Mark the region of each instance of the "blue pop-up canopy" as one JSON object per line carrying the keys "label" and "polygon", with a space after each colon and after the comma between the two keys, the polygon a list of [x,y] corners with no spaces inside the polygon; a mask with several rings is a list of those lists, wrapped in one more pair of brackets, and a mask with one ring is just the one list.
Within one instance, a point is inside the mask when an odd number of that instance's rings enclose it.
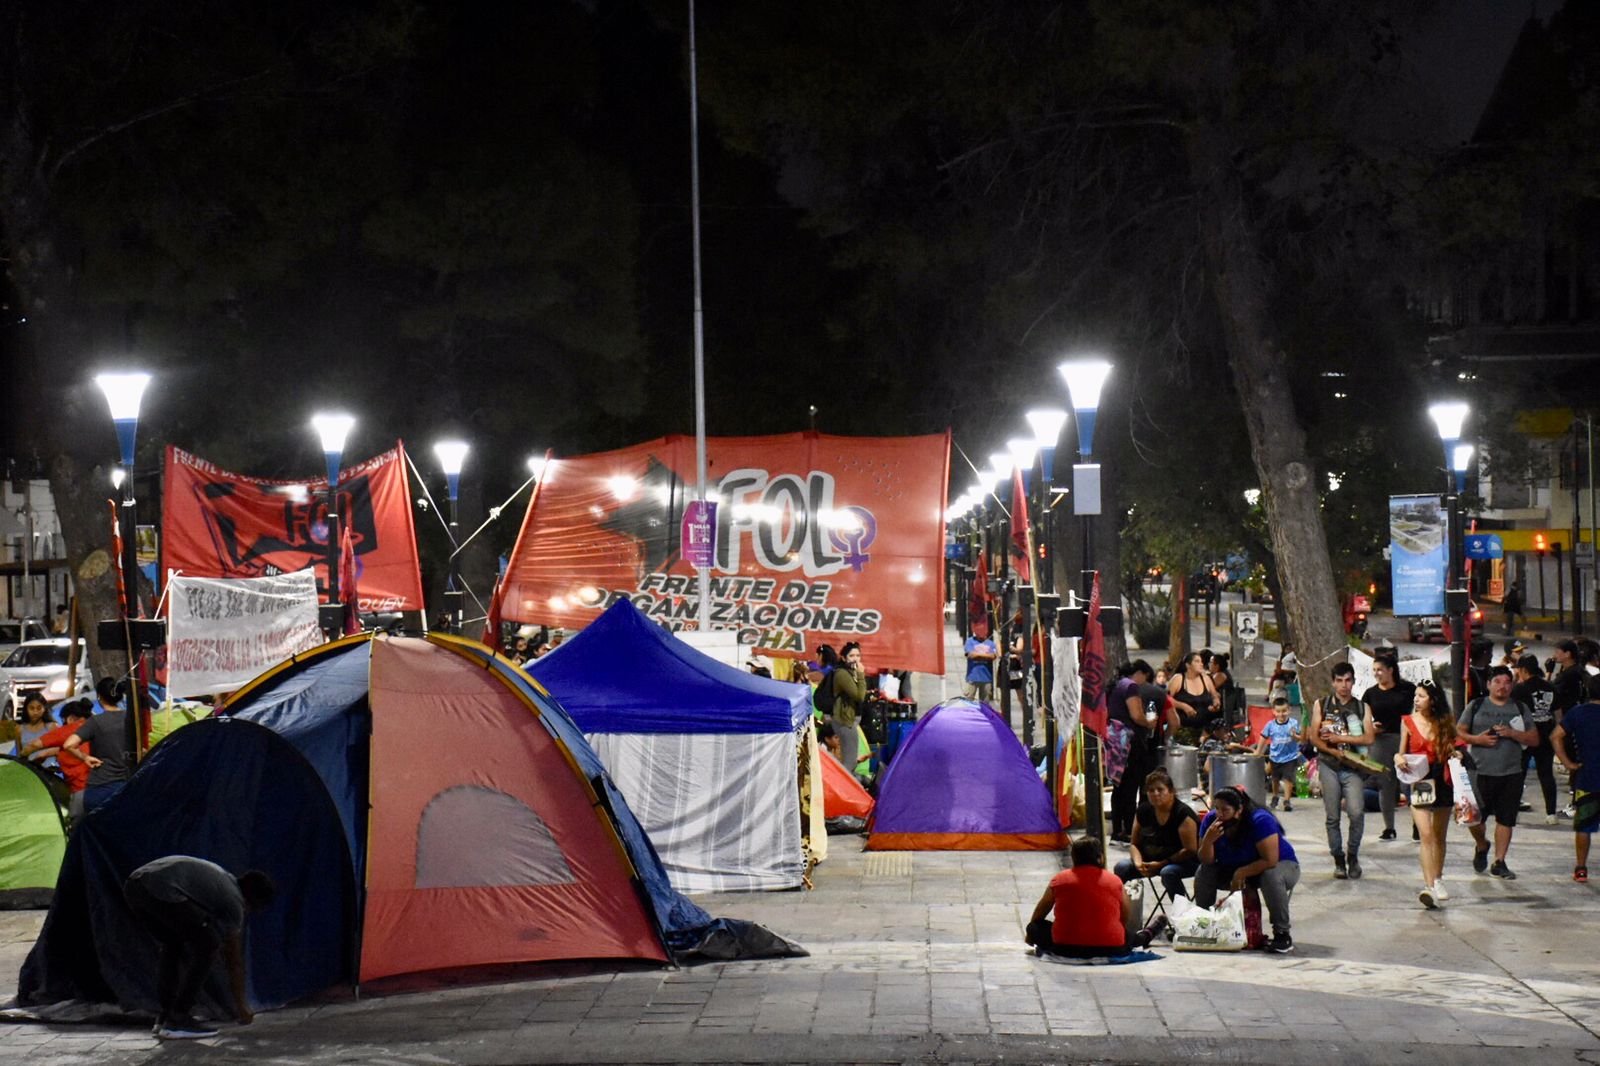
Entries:
{"label": "blue pop-up canopy", "polygon": [[673,734],[729,734],[794,733],[810,715],[810,696],[807,686],[755,676],[713,659],[653,623],[627,600],[619,600],[586,628],[547,655],[527,665],[528,673],[554,694],[584,733]]}
{"label": "blue pop-up canopy", "polygon": [[[532,677],[555,697],[587,737],[653,841],[674,888],[686,892],[798,888],[805,872],[796,758],[812,713],[809,686],[757,677],[711,658],[652,623],[628,601],[620,600],[561,647],[527,666]],[[820,789],[812,798],[820,806]]]}

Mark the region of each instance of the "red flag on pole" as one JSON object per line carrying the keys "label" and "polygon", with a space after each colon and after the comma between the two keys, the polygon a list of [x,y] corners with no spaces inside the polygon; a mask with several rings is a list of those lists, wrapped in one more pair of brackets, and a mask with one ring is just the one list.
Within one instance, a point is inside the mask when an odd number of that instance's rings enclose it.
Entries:
{"label": "red flag on pole", "polygon": [[1104,634],[1100,616],[1101,603],[1099,577],[1097,573],[1093,583],[1082,647],[1080,674],[1082,685],[1081,720],[1084,726],[1103,737],[1107,728],[1108,715],[1105,700],[1106,663]]}
{"label": "red flag on pole", "polygon": [[362,632],[359,616],[357,565],[353,538],[349,523],[341,525],[338,585],[340,601],[343,606],[343,632],[347,635]]}
{"label": "red flag on pole", "polygon": [[1021,471],[1013,470],[1013,488],[1011,514],[1012,530],[1013,566],[1021,582],[1028,583],[1032,582],[1031,569],[1031,526],[1026,494]]}
{"label": "red flag on pole", "polygon": [[971,588],[968,606],[968,619],[970,632],[981,640],[987,638],[990,632],[989,605],[991,598],[988,589],[988,558],[986,552],[981,552]]}

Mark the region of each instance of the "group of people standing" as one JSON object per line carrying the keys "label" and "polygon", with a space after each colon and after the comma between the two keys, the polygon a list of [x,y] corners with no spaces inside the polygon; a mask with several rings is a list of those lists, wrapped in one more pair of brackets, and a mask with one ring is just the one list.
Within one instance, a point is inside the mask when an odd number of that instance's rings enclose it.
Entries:
{"label": "group of people standing", "polygon": [[75,819],[101,805],[123,787],[132,772],[124,707],[126,687],[111,678],[103,678],[96,684],[95,697],[71,699],[53,707],[39,693],[29,693],[8,736],[0,737],[11,753],[62,779],[67,790],[70,817]]}
{"label": "group of people standing", "polygon": [[[1327,838],[1337,878],[1359,877],[1359,855],[1366,813],[1365,792],[1370,778],[1376,778],[1384,827],[1379,840],[1396,840],[1395,813],[1402,784],[1407,785],[1423,883],[1417,897],[1422,906],[1434,910],[1450,897],[1443,877],[1447,832],[1458,814],[1473,838],[1473,869],[1508,881],[1517,878],[1508,861],[1530,761],[1538,771],[1549,825],[1560,820],[1553,762],[1558,759],[1572,774],[1575,851],[1574,879],[1584,883],[1589,839],[1600,820],[1600,804],[1593,797],[1600,786],[1600,703],[1580,703],[1588,691],[1582,680],[1561,697],[1558,686],[1543,678],[1536,656],[1521,655],[1514,670],[1503,665],[1490,668],[1486,693],[1454,714],[1443,690],[1429,680],[1416,685],[1402,679],[1393,653],[1379,653],[1374,662],[1375,683],[1358,699],[1354,697],[1354,669],[1345,663],[1333,667],[1332,694],[1312,705],[1308,731],[1317,750]],[[1464,790],[1470,789],[1473,805],[1466,809]],[[1494,820],[1492,839],[1485,826]]]}

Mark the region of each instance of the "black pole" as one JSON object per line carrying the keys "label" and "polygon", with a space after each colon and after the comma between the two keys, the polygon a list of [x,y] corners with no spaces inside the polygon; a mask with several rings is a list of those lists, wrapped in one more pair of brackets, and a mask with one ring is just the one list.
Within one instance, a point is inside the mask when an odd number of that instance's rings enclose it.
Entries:
{"label": "black pole", "polygon": [[[1104,797],[1102,773],[1100,737],[1089,729],[1082,729],[1087,827],[1089,834],[1105,842]],[[1094,571],[1092,567],[1092,515],[1083,515],[1081,519],[1082,531],[1082,598],[1086,612],[1093,593]]]}
{"label": "black pole", "polygon": [[[1053,712],[1052,687],[1050,672],[1054,667],[1053,657],[1047,650],[1054,638],[1053,626],[1042,626],[1045,620],[1041,618],[1041,651],[1044,661],[1041,665],[1041,703],[1044,713],[1044,740],[1046,748],[1046,782],[1053,808],[1057,807],[1059,792],[1059,771],[1057,748],[1059,741],[1056,723]],[[1046,474],[1048,463],[1041,454],[1038,512],[1041,544],[1044,551],[1035,553],[1034,566],[1039,570],[1035,576],[1039,589],[1048,594],[1054,594],[1054,551],[1051,543],[1052,519],[1050,504],[1052,500],[1051,479]]]}
{"label": "black pole", "polygon": [[996,662],[1000,668],[997,680],[1000,692],[1000,705],[999,712],[1008,727],[1012,727],[1009,664],[1011,650],[1010,599],[1006,587],[1009,570],[1009,524],[1004,517],[997,517],[998,533],[995,550],[998,557],[999,608],[995,622],[995,627],[999,656]]}
{"label": "black pole", "polygon": [[453,493],[450,499],[450,517],[449,526],[452,549],[449,559],[447,583],[445,597],[448,620],[447,628],[450,633],[459,634],[461,630],[462,614],[462,596],[459,577],[459,543],[458,498]]}
{"label": "black pole", "polygon": [[[327,604],[331,607],[341,606],[338,574],[340,555],[337,493],[334,481],[330,478],[325,502],[327,537],[325,559],[327,571]],[[337,638],[342,630],[342,621],[338,631],[330,627],[325,634],[331,639]],[[330,610],[327,616],[331,618],[336,613]]]}
{"label": "black pole", "polygon": [[1558,612],[1557,629],[1564,631],[1566,614],[1565,599],[1565,583],[1563,573],[1563,547],[1559,542],[1552,545],[1556,571],[1556,581],[1558,596]]}
{"label": "black pole", "polygon": [[1581,570],[1579,566],[1579,546],[1581,542],[1581,515],[1579,469],[1576,430],[1578,422],[1573,424],[1572,466],[1572,549],[1569,562],[1574,619],[1573,632],[1580,636],[1585,630],[1585,614],[1583,602]]}
{"label": "black pole", "polygon": [[[1448,515],[1447,519],[1449,574],[1446,602],[1450,635],[1450,653],[1452,697],[1457,714],[1465,705],[1465,607],[1460,601],[1461,597],[1454,594],[1461,588],[1462,580],[1464,540],[1461,527],[1460,496],[1453,490],[1447,495]],[[1453,479],[1453,474],[1448,471],[1446,476]]]}
{"label": "black pole", "polygon": [[140,616],[138,589],[137,536],[137,509],[134,471],[129,463],[124,482],[125,491],[119,516],[122,526],[122,566],[124,577],[124,632],[130,668],[125,725],[125,739],[130,756],[136,763],[140,750],[141,728],[140,724],[141,682],[143,655],[132,638],[132,621]]}

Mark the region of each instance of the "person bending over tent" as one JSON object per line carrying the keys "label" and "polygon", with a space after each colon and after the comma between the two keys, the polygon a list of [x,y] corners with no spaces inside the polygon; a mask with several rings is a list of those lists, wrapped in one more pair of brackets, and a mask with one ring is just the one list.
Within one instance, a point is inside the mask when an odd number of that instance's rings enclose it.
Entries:
{"label": "person bending over tent", "polygon": [[153,1033],[161,1039],[192,1039],[216,1035],[216,1030],[194,1020],[191,1013],[220,945],[224,952],[238,1022],[249,1025],[254,1016],[247,1002],[242,931],[246,914],[265,910],[277,892],[269,876],[254,870],[236,877],[212,862],[186,855],[170,855],[151,861],[131,872],[124,885],[124,897],[137,922],[159,942],[158,998],[160,1006]]}

